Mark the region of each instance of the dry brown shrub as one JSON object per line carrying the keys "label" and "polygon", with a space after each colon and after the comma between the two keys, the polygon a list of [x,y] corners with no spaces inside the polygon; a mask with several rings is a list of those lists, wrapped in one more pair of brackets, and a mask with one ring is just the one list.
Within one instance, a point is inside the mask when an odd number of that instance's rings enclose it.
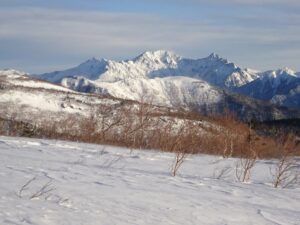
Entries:
{"label": "dry brown shrub", "polygon": [[244,149],[247,144],[248,126],[244,123],[240,121],[232,114],[226,112],[223,116],[217,116],[209,118],[208,120],[213,126],[206,128],[206,132],[202,134],[202,139],[203,139],[201,148],[204,153],[221,155],[225,158],[229,157],[238,156],[241,154],[241,149]]}
{"label": "dry brown shrub", "polygon": [[288,134],[288,135],[278,138],[277,141],[276,153],[278,154],[277,158],[278,158],[275,168],[271,168],[270,170],[273,180],[273,184],[276,189],[280,186],[283,188],[299,185],[300,183],[300,165],[295,156],[299,154],[300,150],[300,144],[296,137],[292,134]]}
{"label": "dry brown shrub", "polygon": [[[24,132],[20,135],[24,135],[29,132],[31,136],[77,141],[124,146],[133,149],[156,149],[164,151],[175,152],[179,151],[178,143],[184,147],[184,152],[191,154],[204,153],[208,154],[221,155],[225,158],[230,157],[252,158],[248,155],[252,154],[249,150],[249,126],[245,123],[237,119],[235,115],[226,111],[220,116],[204,117],[198,113],[182,111],[166,108],[154,106],[148,96],[141,95],[140,102],[128,101],[120,101],[120,103],[115,105],[100,105],[94,106],[88,117],[76,114],[62,117],[56,120],[43,121],[37,129],[30,131],[27,126],[23,126]],[[251,132],[251,148],[255,150],[256,157],[261,158],[271,158],[280,157],[274,149],[278,146],[275,138],[262,136],[257,134],[250,128]],[[9,124],[8,135],[19,135],[20,126]],[[12,118],[13,122],[17,118]]]}
{"label": "dry brown shrub", "polygon": [[245,147],[240,149],[240,152],[238,162],[237,160],[235,171],[237,180],[241,182],[245,182],[249,181],[251,175],[251,171],[255,165],[256,161],[258,158],[258,156],[255,148],[253,148],[253,136],[251,128],[251,124],[250,124],[248,136],[246,140],[246,145]]}

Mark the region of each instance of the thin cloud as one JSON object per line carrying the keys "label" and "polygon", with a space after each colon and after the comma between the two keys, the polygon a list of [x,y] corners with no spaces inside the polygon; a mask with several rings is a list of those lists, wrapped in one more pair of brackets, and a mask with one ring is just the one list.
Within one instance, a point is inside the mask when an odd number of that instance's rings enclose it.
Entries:
{"label": "thin cloud", "polygon": [[[135,13],[113,13],[93,11],[34,8],[27,8],[15,9],[0,10],[0,59],[5,60],[9,54],[11,59],[20,62],[22,58],[31,59],[35,64],[22,66],[26,69],[35,68],[37,64],[44,64],[46,70],[48,62],[58,59],[61,64],[67,64],[71,62],[65,59],[66,63],[61,62],[67,57],[71,60],[94,56],[115,58],[120,57],[132,57],[145,50],[156,49],[171,49],[181,54],[196,57],[204,56],[213,50],[237,60],[239,54],[249,54],[248,60],[255,66],[263,67],[259,54],[263,55],[263,51],[274,51],[272,46],[277,46],[276,52],[282,51],[281,46],[287,51],[291,49],[300,49],[300,45],[294,37],[299,37],[300,33],[299,29],[285,27],[284,32],[278,32],[278,28],[259,26],[250,26],[246,27],[239,23],[218,24],[218,19],[207,22],[199,22],[179,21],[156,16],[146,15]],[[248,66],[253,66],[246,63],[246,59],[240,63]],[[267,66],[273,62],[265,62]],[[251,20],[251,18],[244,18],[244,20]]]}
{"label": "thin cloud", "polygon": [[[279,5],[277,4],[284,5],[300,5],[300,2],[297,0],[254,0],[225,0],[227,1],[221,0],[174,0],[168,0],[166,1],[178,2],[182,2],[197,3],[201,4],[205,3],[206,4],[213,3],[224,4],[222,5],[231,4],[252,5]],[[153,1],[153,0],[143,0],[146,2]],[[154,0],[156,2],[161,2],[161,0]]]}

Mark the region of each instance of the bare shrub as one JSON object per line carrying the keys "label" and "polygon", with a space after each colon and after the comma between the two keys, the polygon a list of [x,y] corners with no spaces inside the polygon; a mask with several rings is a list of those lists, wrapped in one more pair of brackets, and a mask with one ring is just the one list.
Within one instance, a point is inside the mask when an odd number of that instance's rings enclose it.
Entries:
{"label": "bare shrub", "polygon": [[54,190],[56,189],[52,186],[52,181],[54,180],[50,179],[49,181],[42,186],[34,193],[30,196],[30,199],[38,198],[42,196],[44,196],[53,191]]}
{"label": "bare shrub", "polygon": [[232,169],[230,168],[232,167],[225,167],[220,170],[215,170],[213,174],[213,178],[216,179],[223,179],[229,176],[230,173]]}
{"label": "bare shrub", "polygon": [[153,101],[153,97],[142,94],[139,98],[139,103],[136,105],[137,107],[135,114],[136,118],[134,118],[135,122],[132,125],[131,130],[128,134],[132,136],[132,141],[133,141],[132,145],[136,148],[147,148],[152,147],[150,142],[149,142],[151,130],[156,129],[157,127],[157,118],[152,115],[154,112],[154,107],[152,103]]}
{"label": "bare shrub", "polygon": [[79,133],[78,136],[80,136],[80,140],[82,141],[89,142],[95,142],[96,139],[99,138],[96,131],[97,131],[97,126],[98,116],[96,112],[92,110],[91,110],[87,118],[84,118],[79,121],[79,126],[78,124],[79,129]]}
{"label": "bare shrub", "polygon": [[251,175],[251,171],[255,164],[258,157],[257,153],[255,149],[253,149],[252,142],[252,135],[251,124],[249,128],[249,133],[247,141],[248,143],[248,148],[242,148],[241,151],[239,158],[236,164],[235,173],[236,171],[236,176],[237,180],[241,182],[245,182],[249,181]]}
{"label": "bare shrub", "polygon": [[250,155],[246,157],[240,158],[236,164],[236,178],[241,182],[245,182],[249,181],[251,173],[251,171],[255,164],[257,159],[257,155],[256,155],[255,151],[252,151]]}
{"label": "bare shrub", "polygon": [[175,157],[172,167],[171,172],[172,176],[176,176],[177,173],[179,169],[182,165],[186,157],[187,157],[187,153],[185,152],[177,152],[176,154],[175,152]]}
{"label": "bare shrub", "polygon": [[226,112],[224,116],[220,121],[220,125],[223,127],[222,132],[221,131],[222,136],[220,140],[223,141],[223,149],[222,154],[223,158],[226,158],[231,157],[234,155],[234,151],[236,147],[240,147],[239,141],[244,138],[243,137],[245,134],[246,129],[245,125],[238,120],[236,116],[229,112]]}
{"label": "bare shrub", "polygon": [[17,194],[21,199],[23,197],[23,193],[26,189],[27,191],[28,186],[35,180],[36,180],[37,177],[34,177],[30,179],[23,185],[22,186],[18,192]]}
{"label": "bare shrub", "polygon": [[280,187],[285,188],[294,186],[300,184],[300,168],[299,170],[300,165],[298,165],[295,155],[299,152],[299,144],[296,139],[297,138],[293,135],[290,134],[285,137],[279,137],[277,143],[278,143],[277,147],[277,151],[279,155],[275,168],[269,170],[271,174],[273,179],[273,186],[276,188]]}
{"label": "bare shrub", "polygon": [[[96,111],[97,119],[101,118],[100,119],[100,138],[102,142],[106,142],[108,138],[108,134],[113,128],[118,126],[121,124],[122,120],[121,114],[113,112],[115,111],[115,107],[110,105],[100,105]],[[97,121],[94,122],[97,124]]]}
{"label": "bare shrub", "polygon": [[121,155],[120,155],[116,156],[116,157],[112,159],[108,159],[102,163],[101,167],[108,168],[112,167],[112,166],[120,161],[125,157]]}
{"label": "bare shrub", "polygon": [[159,117],[155,115],[156,107],[151,104],[151,99],[148,99],[146,96],[142,95],[140,97],[140,102],[131,105],[123,106],[120,112],[122,120],[122,124],[120,128],[120,137],[118,141],[127,147],[131,149],[138,148],[145,148],[147,149],[155,147],[156,142],[155,140],[157,136],[157,132],[160,128],[158,125],[160,121]]}
{"label": "bare shrub", "polygon": [[230,114],[226,114],[222,120],[221,119],[220,124],[223,128],[222,131],[222,136],[224,136],[220,139],[223,140],[224,149],[221,155],[225,158],[236,156],[237,156],[242,153],[244,153],[239,150],[245,148],[245,146],[249,145],[249,149],[251,149],[252,141],[250,135],[252,135],[251,131],[252,131],[250,126],[250,128],[244,123],[238,120],[235,116]]}
{"label": "bare shrub", "polygon": [[[46,199],[46,196],[50,193],[56,189],[52,186],[53,179],[48,177],[49,181],[44,184],[36,190],[29,194],[28,198],[31,199],[40,198],[38,197],[44,196]],[[20,189],[17,193],[17,195],[21,198],[25,197],[24,196],[24,191],[28,190],[30,185],[35,181],[37,180],[37,177],[35,176],[27,181]]]}
{"label": "bare shrub", "polygon": [[168,148],[173,152],[175,152],[175,158],[171,168],[171,172],[172,176],[176,176],[177,173],[179,169],[188,155],[188,149],[192,149],[189,147],[193,146],[193,141],[189,138],[192,137],[185,132],[187,132],[186,127],[184,122],[179,129],[177,131],[175,136],[169,140],[169,144]]}
{"label": "bare shrub", "polygon": [[[223,158],[234,157],[240,157],[248,159],[277,157],[274,149],[277,145],[275,139],[270,137],[266,137],[253,133],[251,140],[251,150],[249,150],[248,129],[247,124],[240,121],[230,112],[225,111],[222,116],[206,117],[202,116],[197,113],[155,106],[152,102],[153,97],[146,94],[140,95],[139,102],[126,100],[119,100],[119,102],[112,104],[105,101],[100,104],[93,104],[89,105],[91,110],[89,116],[85,116],[80,114],[46,115],[44,121],[39,120],[39,125],[29,122],[34,125],[32,126],[15,122],[18,117],[12,114],[11,121],[0,124],[0,132],[7,135],[37,137],[58,139],[103,144],[117,145],[126,147],[130,149],[156,149],[164,151],[177,152],[177,148],[178,138],[184,144],[186,153],[192,154],[203,153],[223,156]],[[237,166],[240,168],[249,167],[252,163],[248,162],[244,162]],[[7,130],[11,132],[4,132]]]}

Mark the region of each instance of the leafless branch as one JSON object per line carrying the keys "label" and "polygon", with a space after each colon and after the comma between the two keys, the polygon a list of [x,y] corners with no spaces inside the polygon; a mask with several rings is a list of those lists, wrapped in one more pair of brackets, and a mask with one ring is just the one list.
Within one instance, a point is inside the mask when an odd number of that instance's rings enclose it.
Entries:
{"label": "leafless branch", "polygon": [[29,197],[30,199],[34,199],[45,195],[53,191],[54,190],[56,189],[53,186],[52,188],[52,183],[53,179],[50,180],[42,186],[42,187]]}
{"label": "leafless branch", "polygon": [[223,169],[216,171],[215,169],[213,176],[214,179],[221,179],[227,177],[231,171],[231,168],[229,167],[226,167],[222,168]]}
{"label": "leafless branch", "polygon": [[291,187],[295,185],[300,184],[300,170],[299,170],[295,156],[297,151],[299,151],[299,146],[297,146],[296,136],[289,134],[286,138],[282,137],[278,138],[278,142],[277,146],[279,153],[280,156],[274,169],[270,168],[270,172],[273,178],[273,184],[276,189],[280,186],[283,188]]}
{"label": "leafless branch", "polygon": [[23,197],[23,192],[28,189],[28,187],[32,182],[36,180],[37,177],[36,176],[32,178],[27,181],[20,189],[17,195],[21,198]]}

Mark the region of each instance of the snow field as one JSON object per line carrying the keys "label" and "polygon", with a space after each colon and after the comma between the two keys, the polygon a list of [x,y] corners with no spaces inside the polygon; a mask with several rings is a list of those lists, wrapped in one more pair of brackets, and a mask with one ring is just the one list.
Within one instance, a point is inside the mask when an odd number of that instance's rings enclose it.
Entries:
{"label": "snow field", "polygon": [[[223,159],[214,156],[198,155],[188,157],[176,177],[170,176],[170,169],[174,158],[174,154],[155,151],[130,150],[124,148],[49,140],[4,137],[0,137],[0,224],[36,224],[40,225],[85,224],[129,225],[158,224],[219,224],[236,225],[253,224],[258,225],[279,224],[293,225],[300,224],[300,188],[282,189],[276,189],[272,187],[268,168],[274,165],[273,161],[264,160],[258,161],[250,183],[242,184],[236,181],[234,174],[234,166],[237,159]],[[228,173],[220,179],[216,179],[216,175],[224,168],[230,168]],[[44,195],[32,198],[37,193],[47,184]],[[22,190],[23,185],[30,183]]]}

